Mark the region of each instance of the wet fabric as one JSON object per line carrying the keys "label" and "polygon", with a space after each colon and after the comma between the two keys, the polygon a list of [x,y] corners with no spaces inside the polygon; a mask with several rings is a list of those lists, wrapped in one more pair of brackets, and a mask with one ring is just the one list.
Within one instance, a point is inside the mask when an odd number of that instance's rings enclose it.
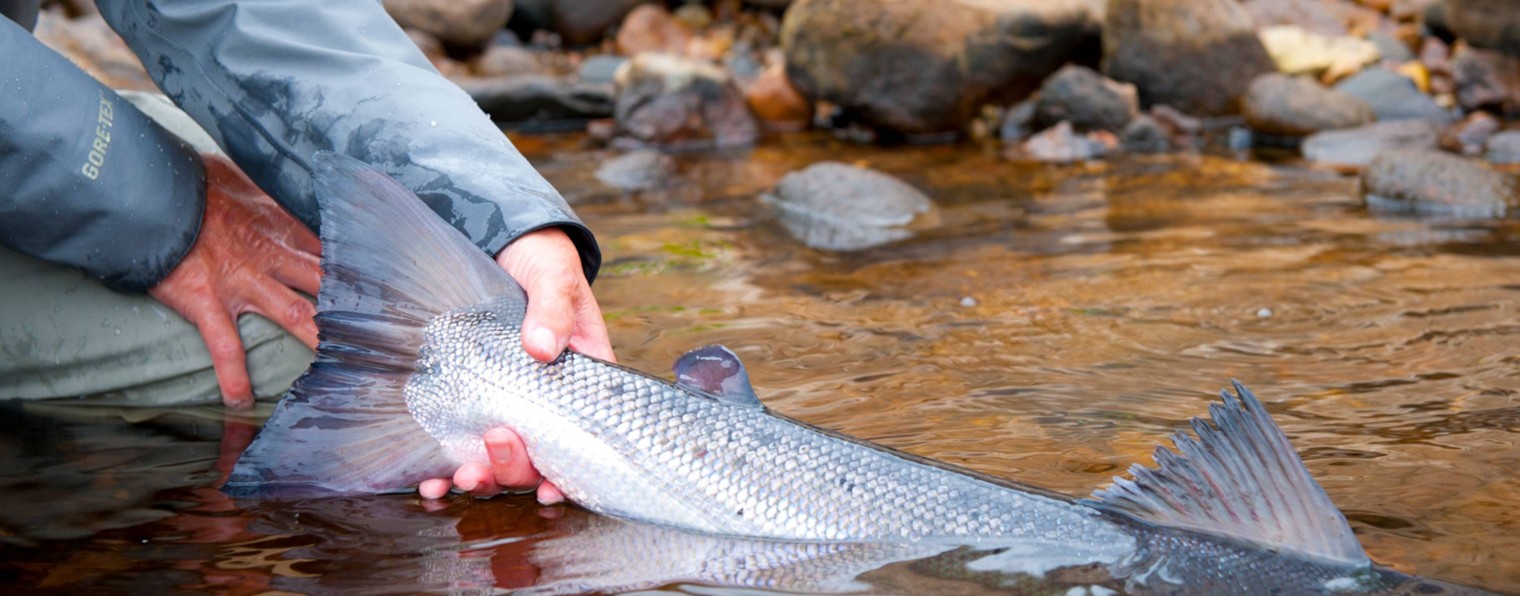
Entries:
{"label": "wet fabric", "polygon": [[466,93],[440,75],[377,1],[363,0],[234,2],[230,0],[107,0],[98,2],[103,17],[130,45],[161,89],[206,129],[253,181],[314,230],[320,224],[312,189],[310,156],[321,149],[339,152],[379,167],[419,195],[438,214],[492,256],[521,234],[548,226],[560,226],[575,240],[587,278],[594,278],[601,256],[591,235],[560,196],[528,163]]}
{"label": "wet fabric", "polygon": [[196,152],[7,18],[0,21],[0,85],[7,95],[0,105],[0,194],[0,244],[35,257],[76,267],[111,287],[122,291],[143,292],[157,283],[181,260],[194,242],[204,208],[204,173]]}
{"label": "wet fabric", "polygon": [[[210,357],[198,329],[173,310],[147,295],[115,292],[74,267],[46,262],[0,247],[0,310],[0,399],[88,398],[81,401],[91,406],[174,406],[221,403],[220,391]],[[314,356],[299,340],[268,319],[254,314],[243,314],[237,321],[255,397],[276,400],[308,366]],[[160,94],[127,91],[120,94],[132,105],[200,153],[221,153],[207,134]]]}

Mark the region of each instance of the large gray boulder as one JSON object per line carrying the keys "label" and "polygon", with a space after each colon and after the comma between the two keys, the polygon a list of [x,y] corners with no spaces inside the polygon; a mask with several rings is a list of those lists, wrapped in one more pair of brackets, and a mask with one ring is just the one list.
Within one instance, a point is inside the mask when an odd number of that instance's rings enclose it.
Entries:
{"label": "large gray boulder", "polygon": [[1108,0],[1103,31],[1103,72],[1111,78],[1136,84],[1144,105],[1168,104],[1190,114],[1218,115],[1236,112],[1247,87],[1256,76],[1275,70],[1275,65],[1258,38],[1249,14],[1234,0]]}
{"label": "large gray boulder", "polygon": [[808,99],[829,101],[860,117],[864,122],[883,130],[928,134],[962,129],[985,102],[1010,103],[1034,90],[1045,77],[1070,60],[1074,52],[1097,39],[1101,8],[1090,0],[944,0],[936,3],[917,0],[797,0],[787,10],[780,30],[788,78]]}

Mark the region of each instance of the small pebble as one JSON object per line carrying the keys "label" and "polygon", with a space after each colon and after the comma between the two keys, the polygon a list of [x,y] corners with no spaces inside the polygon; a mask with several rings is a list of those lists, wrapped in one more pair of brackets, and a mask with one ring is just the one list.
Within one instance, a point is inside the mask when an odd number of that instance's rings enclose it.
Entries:
{"label": "small pebble", "polygon": [[1263,319],[1273,317],[1273,311],[1269,308],[1262,307],[1256,312],[1256,316]]}
{"label": "small pebble", "polygon": [[970,296],[964,296],[960,301],[960,305],[963,307],[974,307],[978,305],[978,301],[974,298]]}

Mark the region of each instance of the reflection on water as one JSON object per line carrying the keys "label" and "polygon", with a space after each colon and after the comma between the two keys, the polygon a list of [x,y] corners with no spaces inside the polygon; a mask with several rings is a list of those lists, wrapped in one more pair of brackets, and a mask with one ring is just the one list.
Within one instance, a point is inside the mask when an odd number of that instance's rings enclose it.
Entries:
{"label": "reflection on water", "polygon": [[[1197,156],[1062,167],[1017,164],[972,147],[867,149],[804,135],[736,155],[680,156],[677,177],[661,190],[627,194],[601,185],[591,174],[606,154],[579,150],[576,138],[532,138],[520,143],[598,232],[608,259],[597,285],[622,362],[658,373],[690,346],[723,342],[745,359],[760,396],[781,413],[930,457],[1076,495],[1086,495],[1133,462],[1148,463],[1153,444],[1205,409],[1213,393],[1234,377],[1257,389],[1376,561],[1403,571],[1512,592],[1520,587],[1520,464],[1520,226],[1502,222],[1432,221],[1371,215],[1357,205],[1353,180],[1322,172]],[[0,515],[0,583],[71,591],[404,592],[506,588],[631,590],[649,588],[620,560],[573,553],[606,553],[648,534],[568,507],[541,508],[521,496],[425,504],[406,496],[268,504],[230,502],[209,487],[253,429],[212,410],[156,415],[12,405],[0,411],[0,484],[6,496]],[[940,209],[938,225],[907,241],[844,255],[798,246],[754,198],[787,172],[829,158],[887,171],[928,192]],[[705,592],[695,584],[732,583],[774,589],[976,592],[989,585],[939,570],[958,553],[840,551],[830,556],[865,563],[841,577],[815,578],[804,567],[742,559],[746,582],[690,573],[670,557],[669,588]],[[1056,591],[1097,581],[1079,574],[1041,585]],[[731,561],[696,542],[683,541],[702,561]]]}

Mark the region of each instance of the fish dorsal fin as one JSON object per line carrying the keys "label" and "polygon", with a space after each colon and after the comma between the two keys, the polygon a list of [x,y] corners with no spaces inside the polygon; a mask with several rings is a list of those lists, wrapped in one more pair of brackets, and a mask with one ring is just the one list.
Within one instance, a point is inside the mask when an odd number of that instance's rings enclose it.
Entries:
{"label": "fish dorsal fin", "polygon": [[751,385],[746,369],[735,353],[721,345],[708,345],[689,351],[678,358],[673,367],[677,383],[682,386],[709,394],[731,404],[762,409],[762,404]]}
{"label": "fish dorsal fin", "polygon": [[1100,508],[1159,524],[1241,539],[1351,566],[1370,563],[1345,518],[1311,476],[1279,427],[1274,423],[1259,400],[1238,382],[1232,382],[1237,395],[1222,390],[1223,403],[1210,404],[1212,424],[1196,418],[1191,421],[1197,440],[1180,432],[1171,436],[1179,454],[1158,446],[1156,453],[1156,470],[1134,465],[1129,470],[1134,480],[1115,478],[1113,486],[1095,493],[1093,504]]}
{"label": "fish dorsal fin", "polygon": [[222,490],[234,495],[270,497],[343,494],[369,494],[407,488],[424,479],[450,476],[457,466],[406,409],[404,388],[415,368],[425,327],[438,314],[500,296],[526,301],[522,289],[486,255],[438,217],[416,195],[378,169],[344,155],[320,151],[313,157],[315,194],[320,206],[323,278],[318,298],[319,349],[314,364],[291,388],[252,445],[242,455]]}

